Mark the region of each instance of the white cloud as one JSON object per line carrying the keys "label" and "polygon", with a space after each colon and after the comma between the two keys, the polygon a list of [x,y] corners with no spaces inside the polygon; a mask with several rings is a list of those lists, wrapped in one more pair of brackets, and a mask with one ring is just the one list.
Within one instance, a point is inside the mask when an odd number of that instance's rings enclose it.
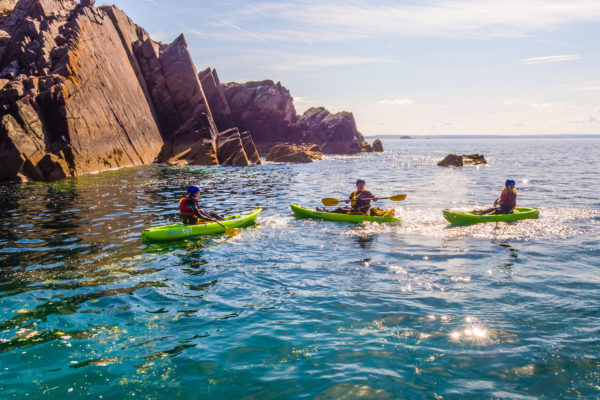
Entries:
{"label": "white cloud", "polygon": [[577,60],[583,58],[579,55],[573,54],[568,54],[566,55],[547,56],[539,57],[527,58],[519,60],[518,64],[526,64],[524,65],[535,64],[550,63],[570,61]]}
{"label": "white cloud", "polygon": [[391,100],[387,99],[381,100],[377,102],[378,105],[395,106],[402,106],[413,105],[414,103],[412,100],[408,99],[404,98],[406,99],[395,99]]}
{"label": "white cloud", "polygon": [[[494,0],[468,0],[458,1],[436,0],[424,1],[413,4],[403,4],[390,0],[344,0],[322,0],[315,2],[298,0],[286,2],[264,2],[229,14],[228,19],[235,20],[238,25],[246,22],[256,27],[254,19],[266,19],[279,22],[262,24],[262,35],[267,35],[269,40],[300,41],[338,41],[366,37],[374,37],[388,35],[428,36],[455,36],[490,37],[497,36],[522,37],[541,31],[549,31],[563,24],[600,21],[600,7],[597,0]],[[279,26],[287,26],[283,30]]]}
{"label": "white cloud", "polygon": [[560,103],[540,102],[535,100],[525,99],[506,99],[503,104],[509,107],[517,106],[524,107],[532,109],[544,109],[552,107],[566,107],[570,105]]}
{"label": "white cloud", "polygon": [[275,71],[285,71],[308,70],[312,70],[321,68],[356,65],[364,64],[383,63],[388,62],[388,60],[381,58],[357,57],[329,56],[323,56],[301,55],[296,54],[292,55],[284,55],[277,53],[276,58],[278,60],[267,67]]}
{"label": "white cloud", "polygon": [[600,91],[600,85],[596,85],[590,85],[574,88],[574,90],[581,91]]}
{"label": "white cloud", "polygon": [[304,104],[310,102],[310,98],[309,97],[293,96],[293,100],[295,104]]}

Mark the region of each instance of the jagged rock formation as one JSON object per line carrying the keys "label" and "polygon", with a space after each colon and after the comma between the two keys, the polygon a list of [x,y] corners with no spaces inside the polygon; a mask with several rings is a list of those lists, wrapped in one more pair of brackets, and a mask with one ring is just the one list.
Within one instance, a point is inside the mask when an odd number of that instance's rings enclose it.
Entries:
{"label": "jagged rock formation", "polygon": [[[219,148],[219,134],[183,37],[178,38],[168,46],[153,42],[145,31],[136,25],[120,10],[114,6],[95,8],[93,0],[84,0],[79,4],[72,0],[21,0],[17,2],[2,0],[0,26],[0,157],[7,162],[0,172],[0,180],[51,180],[124,166],[150,163],[156,160],[178,164],[218,164],[220,159],[235,160],[235,166],[245,160],[247,165],[260,161],[256,155],[228,154],[226,150],[244,152],[244,146]],[[250,138],[235,133],[239,142],[255,152]]]}
{"label": "jagged rock formation", "polygon": [[467,165],[480,165],[487,164],[487,162],[483,155],[478,154],[464,155],[459,156],[455,154],[449,154],[442,160],[437,163],[438,166],[449,167],[461,167]]}
{"label": "jagged rock formation", "polygon": [[346,112],[333,115],[323,108],[311,109],[298,118],[289,91],[280,84],[269,81],[221,84],[215,70],[209,68],[198,73],[193,63],[183,34],[167,46],[154,40],[115,6],[95,7],[92,0],[0,0],[0,157],[5,162],[0,172],[0,181],[51,180],[119,167],[157,162],[180,165],[197,164],[214,164],[240,166],[260,163],[259,151],[266,152],[276,143],[319,144],[326,153],[360,153],[363,137],[357,130],[352,114]]}
{"label": "jagged rock formation", "polygon": [[108,19],[103,11],[68,0],[20,0],[0,27],[10,39],[0,41],[0,120],[0,156],[11,161],[0,173],[0,180],[20,179],[49,180],[118,167],[152,162],[162,145],[162,139],[147,101],[130,62],[117,27]]}
{"label": "jagged rock formation", "polygon": [[267,161],[277,162],[300,163],[309,163],[316,159],[319,160],[323,157],[319,147],[317,145],[307,146],[303,146],[287,143],[283,143],[273,146],[266,157]]}
{"label": "jagged rock formation", "polygon": [[[268,80],[259,82],[235,83],[227,83],[222,85],[225,98],[230,109],[219,106],[223,115],[231,115],[232,121],[227,124],[233,124],[241,129],[250,131],[257,147],[261,153],[266,153],[275,145],[281,143],[301,144],[306,145],[316,144],[322,149],[323,153],[344,154],[354,154],[362,151],[364,138],[358,131],[352,114],[348,112],[343,112],[332,114],[322,107],[308,109],[302,116],[298,117],[293,104],[293,99],[288,90],[279,83]],[[224,102],[220,100],[214,104],[223,104]]]}
{"label": "jagged rock formation", "polygon": [[319,145],[323,153],[344,154],[353,154],[362,152],[364,138],[358,130],[352,113],[346,112],[341,112],[334,114],[322,107],[315,107],[307,110],[299,119],[299,124],[307,131],[310,138],[309,142]]}
{"label": "jagged rock formation", "polygon": [[288,90],[279,83],[269,80],[257,82],[248,82],[243,84],[233,83],[227,83],[222,85],[225,97],[229,105],[234,124],[242,130],[249,130],[260,153],[266,153],[274,144],[283,142],[299,144],[307,142],[308,138],[305,131],[297,124],[297,117],[292,98]]}

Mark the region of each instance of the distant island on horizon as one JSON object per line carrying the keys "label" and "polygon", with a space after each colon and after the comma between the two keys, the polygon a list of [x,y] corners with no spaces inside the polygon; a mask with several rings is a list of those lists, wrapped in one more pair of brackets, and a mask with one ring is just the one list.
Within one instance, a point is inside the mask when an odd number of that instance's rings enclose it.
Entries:
{"label": "distant island on horizon", "polygon": [[449,134],[445,135],[406,135],[392,134],[388,135],[384,134],[378,135],[364,135],[365,139],[371,139],[375,138],[386,139],[456,139],[477,138],[481,139],[508,138],[539,138],[537,139],[546,138],[600,138],[600,134],[542,134],[536,135],[532,134],[524,135],[496,135],[498,134],[490,135],[483,134],[465,135],[453,135]]}

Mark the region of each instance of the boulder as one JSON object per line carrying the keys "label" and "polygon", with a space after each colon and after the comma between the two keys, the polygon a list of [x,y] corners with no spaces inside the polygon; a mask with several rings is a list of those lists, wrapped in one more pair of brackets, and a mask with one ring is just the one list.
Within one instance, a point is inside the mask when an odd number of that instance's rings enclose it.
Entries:
{"label": "boulder", "polygon": [[307,130],[309,137],[309,142],[319,145],[323,153],[336,154],[356,154],[362,151],[364,138],[358,130],[352,113],[346,112],[341,112],[334,114],[322,107],[315,107],[307,110],[299,119],[299,123],[303,129]]}
{"label": "boulder", "polygon": [[365,140],[361,143],[362,148],[361,151],[366,153],[370,153],[373,152],[372,146]]}
{"label": "boulder", "polygon": [[449,154],[442,160],[437,163],[438,166],[449,167],[461,167],[465,165],[477,165],[488,164],[483,155],[477,154],[463,155],[459,156],[455,154]]}
{"label": "boulder", "polygon": [[377,139],[373,142],[372,146],[373,152],[382,152],[384,151],[382,143],[379,139]]}
{"label": "boulder", "polygon": [[267,161],[277,162],[298,163],[309,163],[316,159],[320,159],[323,157],[319,147],[315,145],[311,146],[300,146],[295,144],[285,143],[281,143],[272,147],[267,156]]}
{"label": "boulder", "polygon": [[248,82],[243,84],[235,83],[227,83],[222,85],[223,91],[230,109],[234,124],[242,131],[249,131],[258,150],[263,153],[269,150],[274,144],[283,142],[299,144],[307,142],[306,132],[296,123],[297,117],[293,103],[293,99],[288,90],[279,83],[275,83],[270,80],[255,82]]}

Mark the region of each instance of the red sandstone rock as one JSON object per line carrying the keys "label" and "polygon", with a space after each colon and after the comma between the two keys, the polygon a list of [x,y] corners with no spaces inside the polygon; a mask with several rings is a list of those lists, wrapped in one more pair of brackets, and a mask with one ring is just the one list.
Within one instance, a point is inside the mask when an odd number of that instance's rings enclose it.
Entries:
{"label": "red sandstone rock", "polygon": [[[5,164],[0,171],[0,180],[51,180],[129,165],[146,164],[154,160],[178,165],[203,164],[246,165],[261,163],[258,150],[265,151],[275,143],[311,144],[310,130],[318,126],[326,140],[318,142],[331,152],[355,152],[352,144],[343,145],[343,140],[357,141],[359,137],[351,113],[337,114],[325,122],[311,120],[306,129],[300,126],[289,91],[279,84],[268,81],[221,85],[215,70],[208,68],[198,75],[182,35],[169,45],[154,42],[144,30],[136,25],[120,10],[113,6],[94,7],[94,0],[0,0],[0,156]],[[295,151],[305,158],[320,158],[315,148]]]}
{"label": "red sandstone rock", "polygon": [[298,163],[307,163],[311,162],[315,159],[321,159],[322,155],[318,146],[315,145],[311,146],[303,146],[287,143],[281,143],[283,144],[278,144],[272,147],[267,156],[267,161],[277,162]]}
{"label": "red sandstone rock", "polygon": [[[0,89],[0,117],[2,121],[0,140],[3,144],[0,156],[23,159],[22,166],[16,164],[1,176],[2,180],[54,179],[129,165],[150,163],[162,147],[162,140],[153,115],[135,74],[132,69],[120,35],[112,22],[105,13],[92,7],[90,2],[80,5],[70,0],[21,0],[7,19],[2,23],[2,27],[13,39],[0,50],[3,54],[0,76],[11,81]],[[16,132],[26,132],[30,142],[15,139]]]}
{"label": "red sandstone rock", "polygon": [[382,152],[384,151],[382,143],[379,139],[377,139],[373,142],[372,147],[373,152]]}
{"label": "red sandstone rock", "polygon": [[296,122],[297,118],[292,98],[288,90],[281,85],[270,80],[256,82],[248,82],[243,84],[229,83],[222,85],[225,96],[229,105],[234,122],[240,129],[250,131],[255,144],[259,151],[264,153],[277,142],[308,143],[306,133]]}
{"label": "red sandstone rock", "polygon": [[444,159],[437,163],[438,166],[449,167],[461,167],[464,165],[482,165],[487,163],[483,155],[477,154],[465,155],[459,156],[455,154],[448,154]]}
{"label": "red sandstone rock", "polygon": [[222,131],[230,129],[235,127],[230,108],[219,80],[217,73],[214,69],[208,68],[205,70],[200,72],[198,75],[206,97],[207,101],[210,105],[213,118],[218,129]]}
{"label": "red sandstone rock", "polygon": [[323,107],[309,108],[299,119],[300,125],[310,134],[310,143],[314,143],[319,145],[324,153],[341,154],[354,154],[362,151],[364,138],[357,129],[355,121],[352,113],[346,112],[340,112],[333,115]]}

